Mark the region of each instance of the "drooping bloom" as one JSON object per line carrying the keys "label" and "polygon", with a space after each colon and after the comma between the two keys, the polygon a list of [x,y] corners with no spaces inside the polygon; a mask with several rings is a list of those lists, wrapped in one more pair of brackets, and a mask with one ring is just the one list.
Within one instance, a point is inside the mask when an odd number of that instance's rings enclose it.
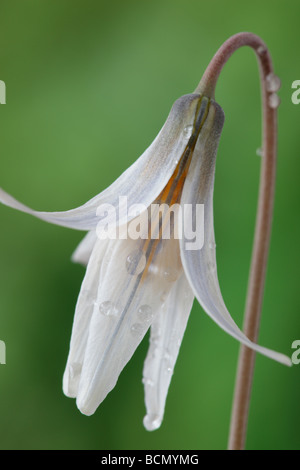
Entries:
{"label": "drooping bloom", "polygon": [[[143,155],[108,188],[79,208],[64,212],[37,212],[22,204],[0,189],[0,201],[4,204],[56,224],[88,232],[73,255],[73,260],[88,266],[77,302],[68,359],[63,380],[63,389],[66,396],[77,398],[77,405],[81,412],[88,415],[93,414],[99,405],[115,385],[122,370],[147,332],[150,327],[150,346],[144,366],[143,379],[147,412],[144,422],[146,429],[153,430],[160,426],[164,412],[166,398],[171,378],[193,302],[195,296],[206,313],[222,328],[233,337],[249,347],[286,365],[291,365],[288,357],[252,343],[240,330],[229,313],[222,298],[217,277],[213,215],[213,193],[216,152],[224,120],[223,110],[211,99],[196,93],[183,96],[176,101],[161,131]],[[167,240],[163,235],[165,227],[163,215],[158,218],[159,223],[153,222],[150,207],[162,204],[178,207],[190,207],[189,218],[183,217],[181,237],[177,236],[176,213],[171,221],[170,236]],[[109,205],[118,208],[117,216],[108,214],[106,218],[107,226],[119,226],[119,235],[117,239],[101,239],[97,230],[100,218],[99,208]],[[150,221],[151,235],[149,227],[138,238],[125,236],[130,230],[130,224],[137,223],[134,212],[128,213],[126,207],[142,206],[146,208],[144,215]],[[195,234],[202,229],[204,234],[204,244],[194,249],[190,248],[190,238],[185,229],[189,223],[193,226]],[[204,225],[200,228],[196,214],[198,205],[204,205]],[[126,197],[126,205],[118,204]]]}

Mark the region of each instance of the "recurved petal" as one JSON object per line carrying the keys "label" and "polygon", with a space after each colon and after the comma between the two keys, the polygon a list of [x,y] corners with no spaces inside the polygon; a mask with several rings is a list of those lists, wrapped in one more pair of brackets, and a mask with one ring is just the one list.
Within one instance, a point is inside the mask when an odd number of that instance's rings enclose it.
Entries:
{"label": "recurved petal", "polygon": [[[237,326],[227,309],[221,294],[217,274],[215,243],[213,220],[213,189],[216,153],[221,131],[223,124],[223,112],[217,104],[212,103],[208,117],[197,141],[189,172],[183,190],[181,201],[183,208],[187,203],[193,206],[192,217],[189,223],[197,227],[198,232],[204,229],[204,245],[202,249],[194,250],[188,249],[190,242],[184,235],[180,241],[181,259],[187,278],[194,293],[205,312],[222,328],[233,337],[249,347],[273,359],[286,365],[291,365],[291,360],[285,355],[275,352],[251,342]],[[204,228],[198,225],[196,219],[196,204],[204,204]],[[185,236],[187,221],[184,220],[183,231]]]}
{"label": "recurved petal", "polygon": [[[162,299],[167,296],[172,287],[174,281],[164,272],[175,272],[180,275],[182,271],[177,240],[176,251],[170,250],[171,256],[166,256],[166,250],[161,250],[160,242],[156,240],[149,243],[157,244],[153,258],[145,258],[140,245],[141,241],[127,240],[111,240],[103,259],[97,296],[94,300],[94,307],[90,324],[77,398],[77,405],[81,412],[88,415],[93,414],[98,406],[115,385],[122,370],[129,360],[160,310]],[[180,264],[175,266],[171,265],[172,271],[166,263],[166,259],[173,261],[177,259]]]}
{"label": "recurved petal", "polygon": [[187,323],[194,299],[194,295],[183,272],[181,276],[174,285],[168,297],[162,306],[161,311],[155,318],[151,326],[150,345],[144,366],[143,375],[143,379],[145,394],[145,401],[147,413],[144,419],[144,426],[149,432],[160,427],[163,417],[168,390],[179,351]]}
{"label": "recurved petal", "polygon": [[89,231],[85,236],[77,247],[73,254],[72,253],[72,258],[71,258],[73,262],[81,264],[85,267],[87,265],[91,254],[96,242],[97,238],[97,236],[96,231]]}
{"label": "recurved petal", "polygon": [[[101,219],[97,211],[100,205],[107,205],[118,208],[117,217],[112,211],[105,220],[107,224],[123,224],[131,219],[127,215],[127,207],[136,204],[141,204],[147,207],[151,204],[163,189],[172,175],[190,137],[189,130],[193,124],[197,105],[200,95],[192,94],[183,96],[175,102],[163,127],[151,145],[134,164],[126,170],[119,178],[106,189],[80,207],[68,211],[56,212],[42,212],[31,209],[18,201],[0,188],[0,202],[10,207],[30,214],[48,222],[67,227],[80,230],[94,230]],[[126,204],[123,200],[119,207],[119,196],[127,196]]]}

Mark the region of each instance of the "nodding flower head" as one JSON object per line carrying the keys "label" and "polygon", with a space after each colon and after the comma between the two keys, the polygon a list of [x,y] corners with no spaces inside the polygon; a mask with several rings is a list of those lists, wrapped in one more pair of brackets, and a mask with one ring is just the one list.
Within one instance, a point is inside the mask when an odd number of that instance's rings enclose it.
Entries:
{"label": "nodding flower head", "polygon": [[[213,196],[216,153],[224,121],[224,114],[220,106],[211,98],[196,93],[183,96],[176,101],[163,127],[151,145],[133,165],[129,168],[109,187],[82,206],[65,212],[37,212],[18,202],[4,191],[0,189],[0,201],[4,204],[52,223],[88,232],[73,255],[73,260],[87,266],[76,307],[69,354],[63,380],[63,390],[67,396],[76,398],[78,407],[83,414],[91,415],[115,385],[121,372],[146,334],[150,329],[150,346],[144,366],[143,379],[147,412],[143,425],[149,430],[158,429],[163,419],[166,397],[181,343],[195,296],[205,311],[222,329],[245,345],[284,364],[290,365],[290,358],[253,343],[240,330],[227,310],[220,291],[217,272],[213,216]],[[108,206],[116,211],[104,211]],[[117,231],[119,236],[107,236]]]}

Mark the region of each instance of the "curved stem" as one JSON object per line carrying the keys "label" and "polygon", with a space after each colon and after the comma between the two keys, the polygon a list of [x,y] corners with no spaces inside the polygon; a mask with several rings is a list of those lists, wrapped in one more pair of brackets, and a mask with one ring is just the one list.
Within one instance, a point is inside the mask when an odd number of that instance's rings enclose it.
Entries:
{"label": "curved stem", "polygon": [[[213,98],[216,84],[221,70],[234,51],[243,46],[250,46],[255,52],[258,59],[260,71],[262,94],[263,122],[263,151],[261,167],[259,194],[255,233],[244,320],[244,332],[250,340],[257,342],[258,336],[268,254],[269,248],[272,218],[275,182],[277,139],[277,108],[279,104],[279,99],[275,93],[279,89],[280,83],[279,79],[273,75],[273,67],[269,52],[263,41],[256,35],[249,33],[239,33],[226,41],[217,52],[206,70],[196,90],[197,93],[202,93]],[[245,346],[241,346],[238,364],[229,438],[228,449],[233,450],[239,450],[244,449],[245,445],[251,392],[255,359],[255,352]]]}

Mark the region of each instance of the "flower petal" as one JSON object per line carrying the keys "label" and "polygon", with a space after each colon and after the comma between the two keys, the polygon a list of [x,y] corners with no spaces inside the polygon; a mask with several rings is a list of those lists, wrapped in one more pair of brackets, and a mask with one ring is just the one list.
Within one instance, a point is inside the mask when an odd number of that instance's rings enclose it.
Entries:
{"label": "flower petal", "polygon": [[[224,118],[221,108],[217,104],[212,103],[208,117],[198,139],[187,178],[184,187],[181,200],[181,205],[192,204],[193,208],[193,225],[199,232],[203,227],[198,227],[195,218],[196,212],[195,208],[196,204],[204,204],[204,247],[199,250],[187,250],[189,240],[184,236],[180,242],[181,257],[186,276],[194,293],[205,312],[222,328],[232,336],[247,346],[273,359],[286,365],[291,365],[291,360],[286,356],[257,345],[248,339],[235,323],[229,313],[222,298],[217,275],[214,231],[213,222],[213,189],[216,153]],[[185,226],[182,233],[186,233]]]}
{"label": "flower petal", "polygon": [[166,399],[174,368],[189,316],[193,303],[194,295],[183,272],[180,278],[174,285],[167,300],[164,305],[160,314],[156,316],[154,321],[151,326],[150,346],[144,366],[143,375],[143,380],[145,392],[145,401],[147,413],[144,419],[144,425],[147,430],[151,431],[160,427],[164,413]]}
{"label": "flower petal", "polygon": [[89,259],[96,242],[97,238],[97,236],[96,231],[89,231],[85,236],[78,246],[72,255],[72,261],[76,263],[83,264],[81,265],[87,266]]}
{"label": "flower petal", "polygon": [[[73,398],[77,396],[78,387],[88,336],[89,327],[94,307],[93,301],[96,297],[99,284],[100,274],[104,256],[108,248],[108,240],[98,240],[97,246],[93,249],[84,279],[81,287],[76,306],[69,353],[67,363],[63,379],[63,390],[66,395]],[[86,236],[90,236],[91,232]]]}
{"label": "flower petal", "polygon": [[[41,212],[33,210],[18,201],[0,188],[0,202],[8,206],[55,224],[79,230],[91,230],[96,228],[100,220],[97,210],[100,205],[108,205],[119,209],[116,221],[115,214],[111,214],[111,218],[106,218],[106,223],[114,223],[123,224],[131,219],[127,215],[127,207],[137,203],[148,207],[164,188],[172,175],[190,137],[188,130],[192,127],[194,120],[197,105],[200,95],[196,94],[183,95],[175,102],[163,127],[158,135],[150,146],[134,164],[130,167],[113,183],[109,187],[80,207],[68,211],[58,212]],[[127,200],[119,205],[119,196],[126,196]]]}
{"label": "flower petal", "polygon": [[[170,272],[169,260],[171,264],[171,268],[179,274],[182,270],[179,253],[178,241],[164,241],[171,248],[162,250],[160,241],[150,242],[157,244],[156,253],[150,264],[140,250],[141,240],[111,240],[102,263],[99,286],[97,296],[94,300],[94,308],[90,324],[77,396],[77,405],[81,412],[88,415],[93,414],[99,405],[115,385],[122,370],[143,338],[160,309],[162,301],[161,296],[167,296],[172,287],[172,280],[163,273]],[[94,263],[92,257],[88,265]],[[174,253],[173,243],[176,248]]]}

